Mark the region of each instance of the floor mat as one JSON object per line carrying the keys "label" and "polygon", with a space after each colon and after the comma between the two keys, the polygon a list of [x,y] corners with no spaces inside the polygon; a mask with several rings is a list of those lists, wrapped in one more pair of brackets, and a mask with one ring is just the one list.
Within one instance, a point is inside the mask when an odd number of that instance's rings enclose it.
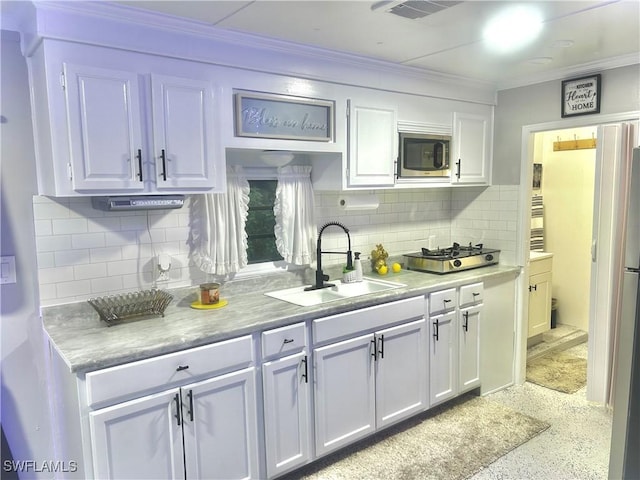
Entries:
{"label": "floor mat", "polygon": [[353,446],[324,458],[291,474],[288,479],[327,480],[374,480],[378,479],[391,480],[440,479],[459,480],[468,478],[510,451],[526,442],[548,428],[550,424],[522,414],[482,397],[465,395],[367,439]]}
{"label": "floor mat", "polygon": [[530,382],[537,384],[541,386],[569,394],[574,393],[586,385],[587,375],[587,363],[586,359],[574,356],[563,351],[559,351],[544,356],[528,362],[526,379]]}

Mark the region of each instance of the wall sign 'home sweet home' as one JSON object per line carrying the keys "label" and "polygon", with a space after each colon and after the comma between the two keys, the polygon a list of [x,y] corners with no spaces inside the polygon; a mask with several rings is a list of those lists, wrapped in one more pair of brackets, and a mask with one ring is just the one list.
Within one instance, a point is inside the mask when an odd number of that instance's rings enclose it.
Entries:
{"label": "wall sign 'home sweet home'", "polygon": [[600,109],[601,85],[601,75],[597,74],[589,76],[568,80],[562,82],[562,108],[561,117],[567,117],[579,115],[599,113]]}

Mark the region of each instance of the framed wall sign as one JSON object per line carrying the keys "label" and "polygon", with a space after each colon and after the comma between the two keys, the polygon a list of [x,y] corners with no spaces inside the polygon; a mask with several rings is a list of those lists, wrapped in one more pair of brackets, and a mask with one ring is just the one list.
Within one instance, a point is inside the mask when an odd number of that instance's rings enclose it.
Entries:
{"label": "framed wall sign", "polygon": [[568,80],[562,81],[562,110],[561,114],[562,118],[580,115],[600,113],[601,86],[601,74],[594,75]]}
{"label": "framed wall sign", "polygon": [[242,91],[235,91],[235,135],[239,137],[269,138],[295,140],[330,142],[334,140],[334,101],[265,93]]}

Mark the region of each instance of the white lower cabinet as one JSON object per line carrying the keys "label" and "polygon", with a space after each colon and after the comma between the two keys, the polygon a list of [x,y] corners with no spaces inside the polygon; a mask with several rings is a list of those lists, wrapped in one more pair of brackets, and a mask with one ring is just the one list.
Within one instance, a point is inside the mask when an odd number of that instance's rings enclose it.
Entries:
{"label": "white lower cabinet", "polygon": [[483,292],[483,283],[478,283],[432,293],[429,299],[429,330],[430,335],[429,362],[429,379],[430,405],[433,406],[480,386],[480,332]]}
{"label": "white lower cabinet", "polygon": [[[389,425],[425,409],[427,405],[427,361],[426,324],[423,311],[417,310],[415,314],[408,313],[417,305],[422,309],[423,297],[362,309],[342,320],[338,314],[328,321],[335,320],[339,331],[344,334],[353,324],[354,328],[366,329],[367,321],[380,324],[409,320],[405,323],[375,330],[371,332],[314,349],[316,455],[321,456],[353,442]],[[356,327],[358,320],[366,323]]]}
{"label": "white lower cabinet", "polygon": [[311,460],[311,439],[310,392],[308,356],[305,351],[263,364],[264,416],[267,478],[272,478],[292,469],[305,464]]}
{"label": "white lower cabinet", "polygon": [[133,478],[177,478],[240,479],[257,478],[257,439],[255,393],[255,368],[251,367],[246,369],[97,410],[89,413],[95,477],[112,479]]}
{"label": "white lower cabinet", "polygon": [[94,459],[94,478],[109,479],[134,478],[165,478],[178,479],[185,477],[182,435],[182,426],[177,421],[181,398],[176,403],[176,395],[180,396],[179,391],[173,389],[99,410],[90,413],[91,439],[92,454]]}

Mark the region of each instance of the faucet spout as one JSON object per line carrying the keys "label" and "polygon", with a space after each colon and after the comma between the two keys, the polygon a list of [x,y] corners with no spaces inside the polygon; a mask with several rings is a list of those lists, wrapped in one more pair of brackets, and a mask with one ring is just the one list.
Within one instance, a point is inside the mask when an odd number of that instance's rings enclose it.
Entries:
{"label": "faucet spout", "polygon": [[[304,289],[307,290],[312,290],[325,288],[334,286],[334,284],[324,282],[329,280],[329,276],[324,274],[322,270],[322,253],[331,254],[345,254],[347,257],[347,263],[346,270],[354,270],[349,229],[339,222],[329,222],[324,225],[321,228],[318,235],[316,252],[317,260],[315,279],[315,284]],[[345,252],[322,251],[321,243],[323,231],[330,226],[335,226],[341,228],[347,236],[348,240],[348,250]]]}

